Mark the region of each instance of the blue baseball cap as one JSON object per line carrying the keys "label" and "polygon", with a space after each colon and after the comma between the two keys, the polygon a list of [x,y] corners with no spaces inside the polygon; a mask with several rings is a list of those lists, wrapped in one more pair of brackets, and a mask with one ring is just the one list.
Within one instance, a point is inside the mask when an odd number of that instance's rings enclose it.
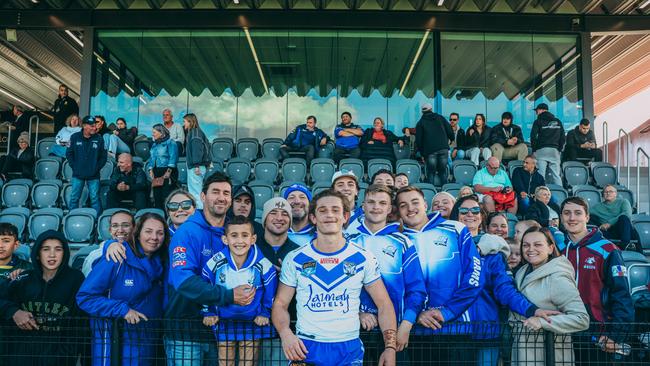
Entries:
{"label": "blue baseball cap", "polygon": [[312,199],[312,195],[309,189],[305,186],[301,184],[294,184],[290,186],[284,191],[283,198],[287,199],[290,194],[295,191],[299,191],[303,193],[307,196],[307,197],[310,202]]}

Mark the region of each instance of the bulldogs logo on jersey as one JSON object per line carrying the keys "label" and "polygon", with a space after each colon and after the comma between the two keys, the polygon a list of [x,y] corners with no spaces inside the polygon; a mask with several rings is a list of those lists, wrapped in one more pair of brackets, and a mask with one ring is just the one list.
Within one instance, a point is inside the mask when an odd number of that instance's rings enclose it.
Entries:
{"label": "bulldogs logo on jersey", "polygon": [[382,252],[387,255],[394,258],[397,249],[395,246],[391,245],[388,245],[382,249]]}
{"label": "bulldogs logo on jersey", "polygon": [[343,263],[343,273],[348,276],[350,277],[356,274],[356,265],[355,263],[346,261],[346,262]]}

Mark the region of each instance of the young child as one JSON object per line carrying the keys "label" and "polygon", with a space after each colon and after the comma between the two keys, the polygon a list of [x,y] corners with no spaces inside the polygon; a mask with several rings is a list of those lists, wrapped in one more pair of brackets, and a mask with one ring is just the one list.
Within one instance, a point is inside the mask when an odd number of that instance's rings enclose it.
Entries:
{"label": "young child", "polygon": [[0,223],[0,281],[9,280],[12,273],[17,270],[22,270],[31,269],[31,265],[29,262],[19,258],[14,254],[21,242],[18,239],[18,235],[17,228],[13,225],[9,223]]}
{"label": "young child", "polygon": [[203,310],[203,325],[213,327],[218,343],[220,366],[234,366],[236,353],[239,358],[237,364],[241,366],[251,366],[256,364],[258,359],[260,339],[274,337],[274,331],[270,323],[271,308],[278,283],[276,271],[271,263],[255,245],[256,237],[251,221],[243,216],[235,216],[226,226],[223,241],[226,247],[214,255],[203,268],[202,275],[213,285],[217,284],[230,289],[243,285],[251,286],[250,291],[255,291],[254,298],[250,305],[206,306]]}
{"label": "young child", "polygon": [[521,264],[521,251],[520,244],[513,238],[507,238],[506,241],[510,248],[510,253],[507,259],[507,264],[510,270],[513,271]]}
{"label": "young child", "polygon": [[532,227],[536,227],[541,228],[541,226],[537,221],[533,220],[524,220],[517,222],[515,226],[515,235],[514,239],[517,244],[517,245],[521,245],[522,236],[528,229]]}

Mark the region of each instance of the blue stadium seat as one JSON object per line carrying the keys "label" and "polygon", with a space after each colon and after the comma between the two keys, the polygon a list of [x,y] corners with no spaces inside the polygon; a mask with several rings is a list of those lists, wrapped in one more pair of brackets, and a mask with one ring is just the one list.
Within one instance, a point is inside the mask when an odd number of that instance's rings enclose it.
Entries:
{"label": "blue stadium seat", "polygon": [[288,158],[283,161],[282,166],[282,176],[284,181],[303,182],[306,180],[307,168],[306,161],[301,158]]}
{"label": "blue stadium seat", "polygon": [[227,163],[225,171],[232,181],[233,185],[238,185],[246,183],[249,179],[251,174],[251,163],[248,159],[242,158],[231,158]]}
{"label": "blue stadium seat", "polygon": [[111,239],[110,224],[110,219],[113,214],[118,211],[124,210],[120,208],[112,208],[104,210],[97,221],[97,237],[100,242]]}
{"label": "blue stadium seat", "polygon": [[63,233],[70,243],[80,244],[84,243],[87,244],[93,242],[93,237],[95,226],[96,213],[93,208],[91,213],[87,208],[78,208],[72,210],[64,217],[63,224]]}
{"label": "blue stadium seat", "polygon": [[422,170],[421,172],[421,167],[416,160],[408,159],[403,159],[396,162],[396,174],[403,173],[407,175],[409,180],[409,184],[419,183],[421,180]]}
{"label": "blue stadium seat", "polygon": [[632,219],[633,225],[638,234],[641,248],[644,255],[649,256],[650,254],[650,215],[634,215]]}
{"label": "blue stadium seat", "polygon": [[110,180],[111,177],[114,169],[114,164],[112,161],[108,160],[105,164],[100,170],[100,180]]}
{"label": "blue stadium seat", "polygon": [[577,161],[569,161],[562,163],[562,170],[564,178],[568,187],[583,185],[587,185],[589,180],[589,171],[587,167],[582,163]]}
{"label": "blue stadium seat", "polygon": [[508,171],[509,177],[512,177],[514,170],[519,167],[523,167],[524,160],[512,160],[508,162]]}
{"label": "blue stadium seat", "polygon": [[414,183],[416,184],[412,184],[412,185],[421,189],[424,194],[425,200],[426,203],[429,209],[430,211],[431,209],[431,203],[433,199],[433,198],[437,192],[435,188],[436,187],[429,183]]}
{"label": "blue stadium seat", "polygon": [[32,188],[31,193],[32,203],[32,207],[37,208],[56,207],[58,202],[62,184],[59,180],[51,180],[47,181],[42,181],[35,184]]}
{"label": "blue stadium seat", "polygon": [[591,170],[591,174],[597,187],[602,188],[606,185],[611,184],[616,185],[618,181],[617,172],[616,168],[610,164],[606,162],[593,162],[590,164]]}
{"label": "blue stadium seat", "polygon": [[135,156],[140,157],[143,161],[147,161],[150,157],[150,150],[152,145],[152,141],[145,137],[140,139],[136,138],[133,144],[134,152]]}
{"label": "blue stadium seat", "polygon": [[30,191],[31,186],[23,182],[15,182],[18,180],[12,180],[2,185],[2,207],[21,207],[26,206],[29,197]]}
{"label": "blue stadium seat", "polygon": [[60,159],[54,158],[42,158],[38,160],[37,159],[34,171],[35,179],[40,181],[41,180],[48,180],[57,179],[61,165]]}
{"label": "blue stadium seat", "polygon": [[185,157],[179,157],[176,166],[178,174],[178,182],[181,184],[186,185],[188,180],[188,175],[186,159]]}
{"label": "blue stadium seat", "polygon": [[250,161],[256,160],[260,149],[260,145],[259,141],[255,138],[240,138],[237,142],[236,147],[237,155],[238,157],[247,159]]}
{"label": "blue stadium seat", "polygon": [[471,160],[455,160],[452,164],[452,173],[454,177],[456,183],[463,185],[472,185],[473,179],[478,170]]}
{"label": "blue stadium seat", "polygon": [[0,214],[0,223],[9,223],[13,225],[17,228],[20,240],[22,240],[24,233],[30,214],[30,210],[25,207],[11,207],[3,210]]}
{"label": "blue stadium seat", "polygon": [[206,177],[208,177],[215,172],[222,172],[224,171],[223,166],[224,166],[223,162],[214,162],[213,160],[211,167],[210,166],[206,172],[205,178]]}
{"label": "blue stadium seat", "polygon": [[234,141],[230,138],[215,138],[212,142],[211,148],[212,150],[212,158],[213,162],[222,162],[227,161],[231,158],[234,148]]}
{"label": "blue stadium seat", "polygon": [[284,141],[279,138],[264,138],[262,145],[262,153],[264,158],[278,161],[280,158],[280,152],[279,150]]}
{"label": "blue stadium seat", "polygon": [[393,172],[393,167],[391,161],[387,159],[370,159],[367,164],[368,168],[368,179],[371,180],[373,176],[376,172],[380,170],[385,169],[391,172]]}
{"label": "blue stadium seat", "polygon": [[618,192],[616,197],[619,197],[628,201],[633,209],[634,211],[635,209],[635,200],[633,192],[626,187],[622,185],[617,185],[615,186]]}
{"label": "blue stadium seat", "polygon": [[410,159],[411,152],[409,144],[405,144],[403,145],[405,146],[401,147],[397,144],[393,144],[393,148],[396,160],[399,160]]}
{"label": "blue stadium seat", "polygon": [[312,196],[314,196],[319,193],[330,188],[331,186],[331,182],[328,182],[322,181],[320,182],[316,182],[311,186],[311,190]]}
{"label": "blue stadium seat", "polygon": [[37,158],[41,158],[48,157],[52,146],[56,145],[56,142],[54,137],[45,137],[47,138],[40,139],[37,144],[36,152],[36,156]]}
{"label": "blue stadium seat", "polygon": [[61,218],[63,214],[62,210],[58,208],[42,208],[44,209],[37,210],[33,212],[29,219],[28,226],[29,240],[32,241],[36,239],[40,234],[48,230],[59,230],[61,223]]}
{"label": "blue stadium seat", "polygon": [[136,221],[143,215],[147,213],[153,213],[157,214],[163,218],[164,220],[165,216],[165,212],[163,210],[156,208],[144,208],[146,209],[141,209],[137,211],[134,217]]}
{"label": "blue stadium seat", "polygon": [[316,158],[311,161],[310,168],[310,173],[311,181],[315,183],[318,182],[324,182],[331,183],[332,176],[333,176],[336,170],[335,162],[331,159],[325,158]]}
{"label": "blue stadium seat", "polygon": [[269,158],[261,158],[256,161],[254,165],[254,172],[255,180],[263,181],[269,184],[274,184],[277,178],[279,171],[279,165],[277,161]]}
{"label": "blue stadium seat", "polygon": [[646,296],[648,292],[648,285],[650,282],[650,263],[646,262],[641,262],[639,257],[639,261],[635,261],[630,264],[626,263],[628,271],[628,282],[633,301],[642,293],[645,293]]}
{"label": "blue stadium seat", "polygon": [[589,206],[592,207],[601,201],[601,192],[595,187],[588,185],[579,185],[573,187],[573,195],[580,197],[586,200]]}
{"label": "blue stadium seat", "polygon": [[346,158],[339,161],[339,170],[343,171],[345,170],[353,172],[360,182],[362,180],[365,172],[364,164],[360,159],[352,158]]}
{"label": "blue stadium seat", "polygon": [[62,168],[62,177],[63,181],[68,182],[70,182],[73,174],[72,169],[68,161],[64,161]]}
{"label": "blue stadium seat", "polygon": [[456,183],[447,183],[442,186],[442,191],[446,192],[450,194],[455,197],[457,197],[460,190],[463,186],[462,184]]}
{"label": "blue stadium seat", "polygon": [[511,213],[507,212],[505,213],[508,223],[508,237],[514,237],[515,231],[515,225],[517,224],[518,220],[517,216]]}
{"label": "blue stadium seat", "polygon": [[272,185],[264,182],[258,181],[249,182],[249,186],[253,192],[255,202],[255,206],[259,208],[263,208],[265,202],[266,202],[274,197],[274,189]]}
{"label": "blue stadium seat", "polygon": [[562,186],[554,184],[547,184],[547,187],[550,189],[552,198],[553,198],[558,205],[560,205],[568,196],[568,192]]}
{"label": "blue stadium seat", "polygon": [[[61,201],[65,209],[70,209],[71,187],[72,189],[71,183],[65,183],[61,191]],[[86,185],[82,191],[82,193],[79,202],[81,206],[85,205],[89,197],[89,191]]]}
{"label": "blue stadium seat", "polygon": [[95,251],[95,250],[99,249],[99,245],[95,244],[91,244],[81,248],[77,251],[74,254],[70,259],[69,263],[70,267],[74,269],[81,270],[83,266],[85,260],[91,252]]}

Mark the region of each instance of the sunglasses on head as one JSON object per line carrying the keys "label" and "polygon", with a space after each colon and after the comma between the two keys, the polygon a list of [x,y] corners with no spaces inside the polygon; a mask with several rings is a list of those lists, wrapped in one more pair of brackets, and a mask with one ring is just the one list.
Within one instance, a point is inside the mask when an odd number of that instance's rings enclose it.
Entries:
{"label": "sunglasses on head", "polygon": [[185,201],[177,202],[168,202],[166,206],[167,210],[171,212],[177,211],[180,207],[184,210],[188,210],[193,207],[192,201],[190,200],[183,200]]}
{"label": "sunglasses on head", "polygon": [[465,207],[461,207],[460,209],[459,207],[459,214],[465,215],[469,213],[472,213],[473,215],[477,215],[479,214],[481,210],[480,207],[473,207],[469,208]]}

